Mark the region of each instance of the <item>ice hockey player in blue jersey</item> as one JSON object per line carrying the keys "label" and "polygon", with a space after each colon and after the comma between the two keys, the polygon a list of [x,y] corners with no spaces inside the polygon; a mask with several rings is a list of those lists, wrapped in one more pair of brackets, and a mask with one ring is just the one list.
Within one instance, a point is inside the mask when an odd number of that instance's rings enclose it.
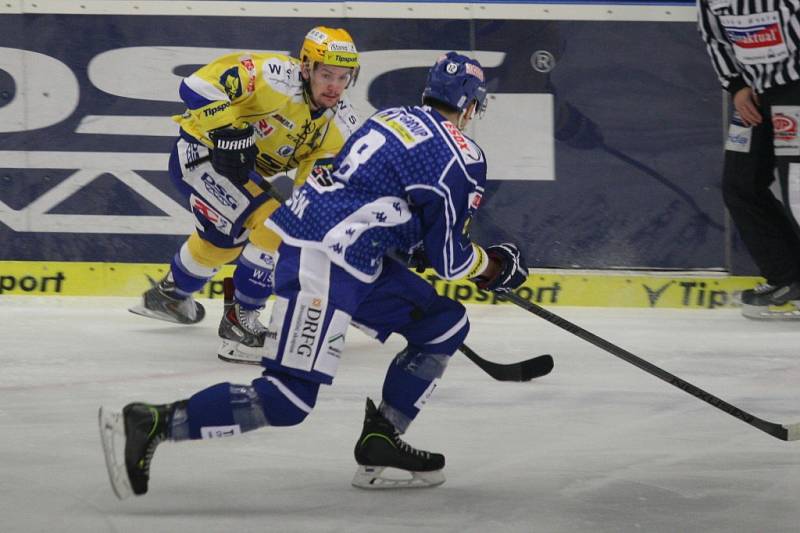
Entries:
{"label": "ice hockey player in blue jersey", "polygon": [[[429,73],[421,106],[386,109],[377,113],[352,135],[334,162],[332,173],[316,172],[271,217],[267,226],[282,237],[274,278],[276,301],[272,311],[261,376],[248,385],[216,384],[182,401],[164,405],[131,403],[119,414],[100,408],[100,428],[112,486],[119,497],[147,492],[150,460],[159,441],[211,438],[238,434],[265,426],[289,426],[301,423],[314,407],[321,384],[331,384],[344,351],[345,334],[350,323],[382,342],[394,332],[406,338],[407,345],[388,366],[378,407],[368,398],[363,430],[354,447],[358,467],[352,483],[361,488],[424,487],[443,483],[444,455],[413,448],[400,438],[436,389],[449,360],[466,337],[470,325],[463,305],[437,294],[431,285],[394,258],[401,256],[424,257],[437,274],[446,279],[469,278],[484,290],[504,292],[520,286],[528,275],[516,245],[508,243],[483,248],[469,239],[469,223],[481,202],[487,169],[483,151],[462,132],[468,123],[486,107],[485,77],[479,62],[451,51],[436,62]],[[387,466],[409,473],[403,480],[382,475]],[[124,459],[116,456],[115,437],[124,439]]]}

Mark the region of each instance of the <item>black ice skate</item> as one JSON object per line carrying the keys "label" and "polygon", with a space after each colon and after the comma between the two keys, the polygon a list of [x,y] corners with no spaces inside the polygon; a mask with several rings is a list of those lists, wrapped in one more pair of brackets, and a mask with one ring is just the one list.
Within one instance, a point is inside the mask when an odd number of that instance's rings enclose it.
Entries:
{"label": "black ice skate", "polygon": [[745,317],[755,319],[800,319],[800,310],[798,306],[800,302],[800,281],[787,284],[773,285],[768,283],[759,285],[753,289],[744,290],[741,295],[742,305],[742,312]]}
{"label": "black ice skate", "polygon": [[232,278],[225,278],[223,283],[224,293],[224,312],[217,332],[222,341],[218,350],[218,357],[224,361],[238,363],[259,365],[264,354],[264,345],[266,336],[271,334],[268,330],[259,320],[260,311],[244,309],[234,300],[234,287]]}
{"label": "black ice skate", "polygon": [[[157,445],[167,438],[167,432],[175,404],[165,405],[152,405],[141,403],[127,404],[121,413],[109,411],[101,406],[99,413],[99,426],[106,464],[113,491],[120,500],[133,494],[140,495],[145,494],[148,489],[150,463]],[[122,437],[125,449],[120,451],[116,437]]]}
{"label": "black ice skate", "polygon": [[[366,489],[407,488],[433,487],[442,484],[445,480],[443,472],[446,458],[441,454],[415,449],[401,439],[398,432],[389,420],[384,417],[368,397],[366,404],[366,412],[362,434],[356,444],[354,454],[359,466],[352,481],[353,486]],[[383,474],[386,468],[401,470],[406,475],[393,477]]]}
{"label": "black ice skate", "polygon": [[194,301],[192,296],[184,297],[176,292],[175,284],[167,276],[158,282],[147,276],[152,286],[144,295],[140,304],[129,309],[130,312],[143,316],[180,324],[194,324],[200,322],[205,317],[205,311],[202,305]]}

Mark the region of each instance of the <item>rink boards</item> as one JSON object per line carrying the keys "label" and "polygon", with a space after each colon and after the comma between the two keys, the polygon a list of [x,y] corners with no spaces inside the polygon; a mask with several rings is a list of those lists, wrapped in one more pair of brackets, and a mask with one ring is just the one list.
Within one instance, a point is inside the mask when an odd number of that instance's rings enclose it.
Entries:
{"label": "rink boards", "polygon": [[8,0],[0,8],[0,136],[0,261],[159,263],[168,261],[193,227],[185,202],[172,185],[165,168],[178,129],[169,117],[185,110],[177,90],[183,76],[218,56],[236,50],[266,50],[295,54],[302,35],[317,24],[347,27],[358,44],[362,66],[358,81],[347,93],[363,118],[379,108],[418,102],[428,68],[440,52],[456,48],[481,60],[489,79],[489,108],[484,118],[471,124],[469,132],[485,150],[489,167],[485,200],[472,226],[474,239],[481,244],[510,241],[519,243],[530,266],[566,269],[726,271],[742,276],[756,273],[725,216],[719,184],[722,165],[722,93],[696,28],[694,4],[662,5],[418,2],[133,2],[122,0]]}
{"label": "rink boards", "polygon": [[[546,306],[591,306],[700,309],[715,309],[736,307],[739,292],[755,285],[761,278],[732,276],[709,272],[687,273],[669,273],[546,270],[532,272],[527,281],[517,292],[523,297]],[[0,262],[0,295],[105,296],[122,296],[139,297],[149,286],[147,275],[158,280],[167,272],[168,264],[103,263],[99,262],[10,262]],[[430,270],[422,274],[441,294],[464,303],[498,304],[496,295],[479,290],[469,281],[447,282],[440,279]],[[222,298],[222,278],[232,275],[232,266],[228,265],[207,285],[200,297]]]}

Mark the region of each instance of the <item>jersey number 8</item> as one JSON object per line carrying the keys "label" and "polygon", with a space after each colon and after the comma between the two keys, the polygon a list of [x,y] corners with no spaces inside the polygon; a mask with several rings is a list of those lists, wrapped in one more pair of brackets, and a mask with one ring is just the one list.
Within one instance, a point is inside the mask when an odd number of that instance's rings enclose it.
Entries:
{"label": "jersey number 8", "polygon": [[359,139],[351,146],[350,150],[341,165],[336,172],[337,179],[347,183],[360,165],[368,161],[373,154],[385,144],[386,138],[379,132],[375,130],[370,130],[367,134]]}

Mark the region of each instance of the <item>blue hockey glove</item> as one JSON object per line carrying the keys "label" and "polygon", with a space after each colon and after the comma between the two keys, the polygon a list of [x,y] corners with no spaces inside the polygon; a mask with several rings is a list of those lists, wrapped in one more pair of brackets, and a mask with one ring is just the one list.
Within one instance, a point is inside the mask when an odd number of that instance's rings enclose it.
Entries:
{"label": "blue hockey glove", "polygon": [[248,173],[254,169],[256,158],[258,154],[258,149],[255,145],[254,129],[250,124],[240,129],[230,128],[223,128],[209,132],[209,137],[214,144],[211,154],[211,163],[215,171],[240,185],[248,182]]}
{"label": "blue hockey glove", "polygon": [[480,288],[487,291],[500,292],[509,292],[523,284],[527,278],[528,273],[527,268],[521,257],[520,251],[517,246],[511,243],[504,243],[486,248],[486,252],[491,261],[496,262],[500,267],[499,272],[491,279],[481,276],[475,277],[472,281]]}

